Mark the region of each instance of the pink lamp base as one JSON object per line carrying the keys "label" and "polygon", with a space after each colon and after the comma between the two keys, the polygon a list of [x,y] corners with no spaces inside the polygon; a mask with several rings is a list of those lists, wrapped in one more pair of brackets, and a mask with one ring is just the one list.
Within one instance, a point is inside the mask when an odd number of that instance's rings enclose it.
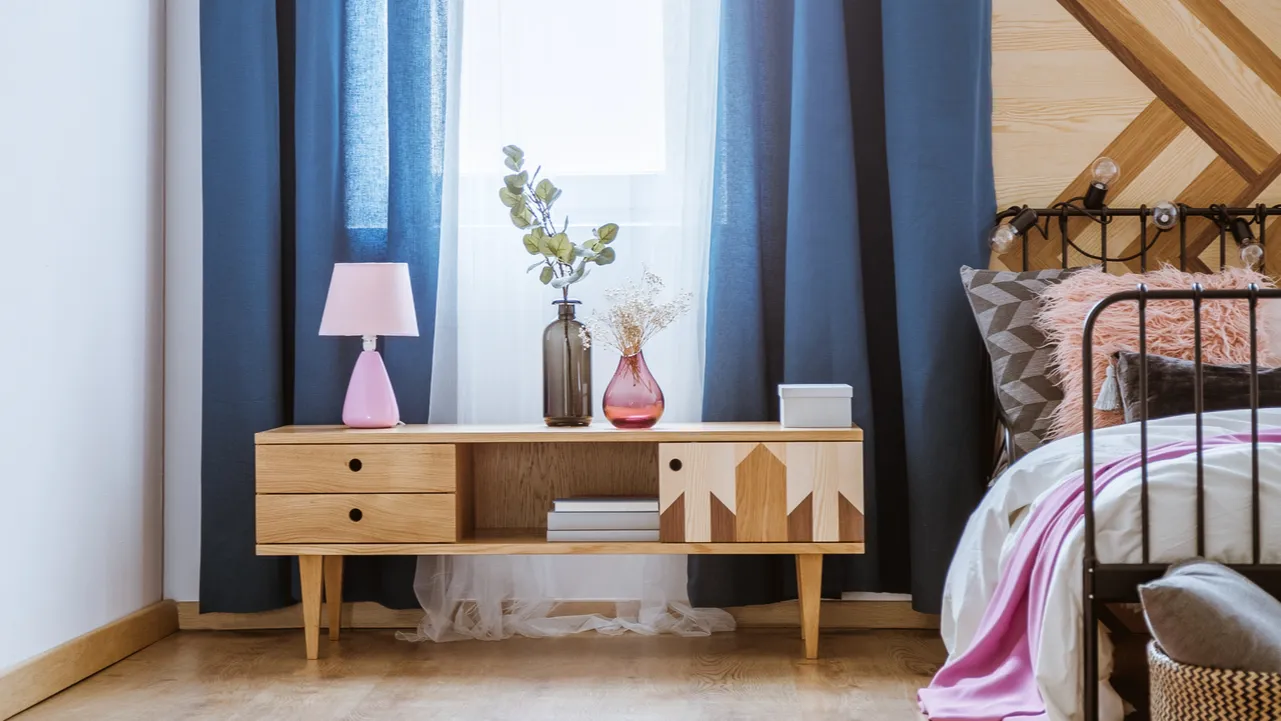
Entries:
{"label": "pink lamp base", "polygon": [[374,349],[361,352],[354,368],[346,394],[342,417],[345,425],[355,428],[388,428],[396,426],[400,422],[399,410],[392,386],[380,353]]}

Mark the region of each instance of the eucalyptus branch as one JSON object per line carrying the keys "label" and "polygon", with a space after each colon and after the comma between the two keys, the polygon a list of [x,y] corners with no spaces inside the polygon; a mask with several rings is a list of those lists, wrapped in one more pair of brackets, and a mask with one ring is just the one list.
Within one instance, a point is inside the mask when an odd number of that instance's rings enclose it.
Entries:
{"label": "eucalyptus branch", "polygon": [[[500,201],[510,209],[512,222],[518,228],[528,231],[523,238],[523,246],[532,255],[541,255],[544,268],[538,277],[543,284],[555,284],[568,297],[567,285],[577,282],[587,275],[589,263],[601,266],[613,263],[616,258],[616,251],[608,245],[615,240],[619,229],[615,223],[608,223],[593,229],[591,238],[578,243],[569,240],[570,218],[566,216],[562,227],[557,228],[552,215],[552,205],[562,192],[550,179],[545,178],[539,181],[542,166],[537,166],[531,178],[521,169],[524,164],[524,152],[516,145],[503,146],[502,152],[506,157],[504,165],[515,173],[504,178],[505,186],[499,190]],[[513,180],[525,180],[518,185]],[[527,270],[538,267],[537,262]]]}

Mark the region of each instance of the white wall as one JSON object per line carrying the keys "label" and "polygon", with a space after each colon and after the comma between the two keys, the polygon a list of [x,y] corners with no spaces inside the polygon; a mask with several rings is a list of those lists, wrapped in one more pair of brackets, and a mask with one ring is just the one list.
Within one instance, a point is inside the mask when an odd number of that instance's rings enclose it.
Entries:
{"label": "white wall", "polygon": [[165,392],[165,597],[180,601],[197,601],[199,596],[202,361],[203,216],[202,211],[202,138],[198,0],[169,0],[167,11],[166,191]]}
{"label": "white wall", "polygon": [[161,0],[20,0],[0,3],[0,500],[0,668],[14,664],[161,599],[162,590],[162,169],[164,10]]}

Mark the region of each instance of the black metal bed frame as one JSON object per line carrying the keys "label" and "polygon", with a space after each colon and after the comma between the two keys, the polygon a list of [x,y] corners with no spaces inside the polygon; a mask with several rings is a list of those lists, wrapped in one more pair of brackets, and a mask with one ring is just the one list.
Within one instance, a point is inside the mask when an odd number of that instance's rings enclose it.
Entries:
{"label": "black metal bed frame", "polygon": [[[1261,563],[1259,494],[1258,417],[1259,404],[1257,315],[1259,299],[1281,299],[1281,289],[1262,289],[1253,284],[1242,290],[1207,290],[1196,284],[1185,290],[1154,290],[1141,283],[1135,290],[1112,294],[1095,305],[1085,320],[1083,332],[1083,373],[1084,539],[1082,591],[1083,625],[1083,705],[1087,721],[1099,719],[1098,676],[1099,622],[1104,604],[1138,602],[1137,586],[1162,576],[1170,564],[1153,562],[1150,558],[1148,488],[1147,302],[1157,300],[1191,302],[1194,321],[1194,374],[1196,458],[1196,548],[1198,557],[1205,553],[1205,494],[1203,456],[1204,377],[1201,346],[1202,304],[1205,300],[1246,300],[1250,313],[1250,405],[1252,458],[1251,518],[1251,563],[1230,566],[1275,596],[1281,597],[1281,565]],[[1093,333],[1097,319],[1104,310],[1119,303],[1137,303],[1139,328],[1138,345],[1140,388],[1139,429],[1141,462],[1140,477],[1141,563],[1102,563],[1096,555],[1095,512]],[[1147,270],[1148,253],[1162,233],[1159,229],[1149,240],[1149,207],[1088,210],[1069,202],[1034,211],[1046,224],[1033,226],[1046,242],[1050,242],[1050,218],[1058,218],[1061,268],[1069,268],[1069,248],[1107,268],[1107,263],[1140,260],[1140,270]],[[1187,270],[1187,224],[1191,219],[1207,219],[1218,226],[1220,270],[1227,266],[1227,235],[1230,224],[1241,218],[1258,226],[1257,241],[1266,254],[1266,218],[1281,215],[1281,207],[1260,205],[1248,209],[1215,205],[1204,209],[1178,205],[1179,268]],[[1108,257],[1106,228],[1114,217],[1138,217],[1140,222],[1140,252],[1126,257]],[[1070,218],[1085,215],[1100,224],[1101,240],[1098,255],[1078,247],[1068,234]],[[1022,233],[1022,270],[1028,270],[1030,232]],[[998,222],[1018,216],[1027,208],[1015,207],[997,214]]]}

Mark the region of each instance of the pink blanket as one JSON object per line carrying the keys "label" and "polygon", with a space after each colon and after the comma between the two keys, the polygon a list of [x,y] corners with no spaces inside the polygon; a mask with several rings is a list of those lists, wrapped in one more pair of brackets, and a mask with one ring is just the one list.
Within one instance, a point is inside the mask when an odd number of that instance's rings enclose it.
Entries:
{"label": "pink blanket", "polygon": [[[986,609],[972,646],[959,656],[950,659],[918,696],[923,711],[932,721],[993,721],[1046,719],[1046,709],[1036,683],[1032,652],[1039,644],[1048,591],[1057,556],[1070,531],[1084,518],[1083,472],[1056,486],[1029,515],[1006,568]],[[1141,466],[1141,454],[1135,453],[1098,466],[1094,484],[1096,495],[1114,479]],[[1195,441],[1170,443],[1148,450],[1149,463],[1196,453]],[[1203,441],[1204,448],[1251,442],[1250,433],[1221,435]],[[1259,443],[1281,443],[1281,429],[1259,429]]]}

